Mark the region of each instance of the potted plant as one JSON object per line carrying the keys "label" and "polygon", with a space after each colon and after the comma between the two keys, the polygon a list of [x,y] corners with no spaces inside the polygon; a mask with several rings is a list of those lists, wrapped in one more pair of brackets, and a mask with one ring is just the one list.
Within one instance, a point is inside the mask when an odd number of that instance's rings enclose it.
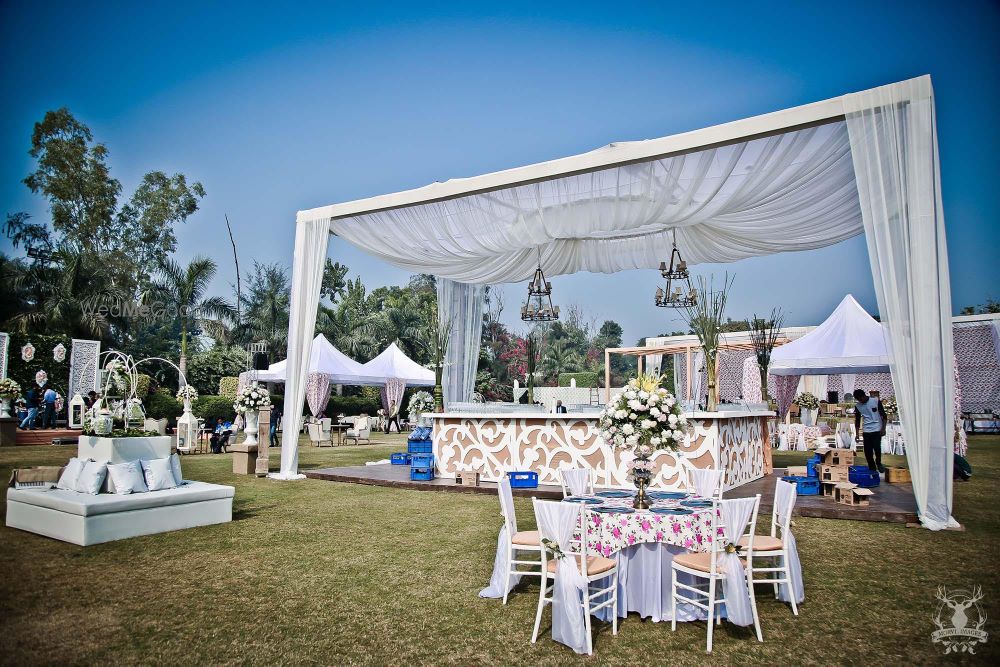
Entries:
{"label": "potted plant", "polygon": [[10,378],[0,379],[0,401],[2,401],[2,413],[0,413],[0,417],[5,418],[11,418],[12,416],[10,412],[11,402],[17,400],[21,395],[21,388],[18,382]]}
{"label": "potted plant", "polygon": [[793,403],[799,407],[801,412],[800,419],[801,423],[805,426],[815,426],[818,414],[819,404],[819,399],[814,395],[808,392],[804,392],[795,397]]}
{"label": "potted plant", "polygon": [[677,450],[686,438],[687,422],[675,397],[661,385],[662,377],[655,375],[641,375],[630,380],[622,393],[614,395],[601,414],[598,425],[600,437],[614,448],[631,452],[633,457],[629,464],[629,478],[636,486],[638,491],[633,503],[636,509],[645,509],[650,506],[646,490],[651,480],[653,467],[650,458],[656,450],[664,449]]}
{"label": "potted plant", "polygon": [[432,411],[434,408],[434,398],[428,391],[415,391],[411,396],[408,406],[408,413],[409,421],[413,423],[419,423],[423,413]]}
{"label": "potted plant", "polygon": [[256,383],[252,383],[243,388],[238,394],[233,406],[236,413],[244,415],[244,431],[246,436],[243,444],[252,445],[257,444],[258,412],[262,409],[270,406],[270,397],[266,388]]}
{"label": "potted plant", "polygon": [[750,319],[750,337],[755,357],[757,361],[760,376],[762,400],[766,403],[770,403],[771,399],[768,392],[768,371],[772,352],[776,344],[783,321],[783,315],[779,308],[774,308],[771,313],[769,318],[762,318],[755,315]]}

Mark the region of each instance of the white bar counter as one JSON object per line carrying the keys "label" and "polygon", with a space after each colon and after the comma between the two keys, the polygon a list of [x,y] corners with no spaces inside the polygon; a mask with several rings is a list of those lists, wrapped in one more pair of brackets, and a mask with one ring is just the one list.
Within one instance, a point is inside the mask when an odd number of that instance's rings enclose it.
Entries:
{"label": "white bar counter", "polygon": [[[535,471],[541,484],[559,484],[559,467],[588,467],[595,470],[598,486],[633,488],[626,478],[630,455],[605,444],[597,430],[598,412],[557,414],[545,412],[490,412],[488,404],[482,412],[447,412],[428,415],[433,420],[433,446],[437,477],[454,478],[459,471],[480,469],[486,481],[496,481],[507,471]],[[765,448],[769,446],[768,419],[775,415],[771,411],[686,412],[691,431],[679,452],[659,450],[653,454],[654,474],[651,489],[681,489],[686,481],[685,463],[701,468],[721,468],[724,472],[724,488],[730,489],[765,476]]]}

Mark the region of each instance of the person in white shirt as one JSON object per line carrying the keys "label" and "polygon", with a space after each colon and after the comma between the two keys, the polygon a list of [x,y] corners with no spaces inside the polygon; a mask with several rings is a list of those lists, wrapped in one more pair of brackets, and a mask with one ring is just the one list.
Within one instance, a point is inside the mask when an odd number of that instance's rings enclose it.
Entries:
{"label": "person in white shirt", "polygon": [[863,442],[864,452],[869,469],[885,473],[885,469],[881,462],[881,441],[886,432],[887,417],[883,405],[877,397],[869,396],[861,389],[856,389],[853,394],[856,401],[855,410],[855,422],[856,430]]}

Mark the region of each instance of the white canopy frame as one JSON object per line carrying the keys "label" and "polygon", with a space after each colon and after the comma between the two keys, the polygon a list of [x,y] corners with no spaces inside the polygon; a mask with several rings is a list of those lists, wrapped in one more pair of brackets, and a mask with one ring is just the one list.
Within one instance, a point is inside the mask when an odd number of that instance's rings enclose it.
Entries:
{"label": "white canopy frame", "polygon": [[[938,416],[952,405],[951,307],[933,92],[929,75],[865,91],[666,138],[614,144],[588,153],[471,178],[455,179],[412,190],[300,211],[297,218],[289,343],[288,416],[301,415],[305,376],[329,234],[334,233],[371,254],[407,270],[432,273],[448,281],[446,303],[476,301],[466,297],[484,284],[528,279],[538,254],[549,277],[579,271],[608,272],[638,268],[654,269],[667,256],[674,231],[688,263],[729,262],[753,256],[824,247],[865,232],[879,308],[884,320],[901,419],[909,433],[907,452],[920,519],[932,530],[953,526],[951,428]],[[459,337],[450,343],[445,367],[466,369],[478,359],[478,341]],[[297,441],[283,442],[281,478],[297,476]],[[449,400],[461,400],[472,388],[458,380]],[[442,322],[452,322],[454,314],[446,305],[438,310]]]}

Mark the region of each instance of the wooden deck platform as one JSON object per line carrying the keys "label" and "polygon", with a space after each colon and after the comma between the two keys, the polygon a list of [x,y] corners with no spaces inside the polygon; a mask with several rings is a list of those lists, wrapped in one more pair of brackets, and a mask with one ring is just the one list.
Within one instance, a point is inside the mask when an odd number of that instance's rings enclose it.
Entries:
{"label": "wooden deck platform", "polygon": [[[911,484],[889,484],[884,482],[876,490],[869,507],[851,507],[834,502],[831,498],[819,496],[803,496],[798,498],[795,512],[796,516],[883,522],[914,523],[918,521]],[[426,482],[409,480],[409,466],[381,465],[322,468],[302,471],[307,478],[415,490],[460,493],[496,494],[496,483],[485,482],[478,487],[461,486],[450,479],[439,478]],[[761,512],[770,514],[772,507],[776,475],[770,475],[727,492],[724,497],[746,497],[761,493]],[[560,486],[541,485],[536,489],[513,489],[514,494],[519,496],[558,499],[562,497]]]}
{"label": "wooden deck platform", "polygon": [[74,447],[83,431],[76,429],[66,429],[58,428],[56,429],[45,429],[25,430],[17,429],[16,436],[15,445],[19,446],[48,445],[53,443],[53,440],[71,440]]}

